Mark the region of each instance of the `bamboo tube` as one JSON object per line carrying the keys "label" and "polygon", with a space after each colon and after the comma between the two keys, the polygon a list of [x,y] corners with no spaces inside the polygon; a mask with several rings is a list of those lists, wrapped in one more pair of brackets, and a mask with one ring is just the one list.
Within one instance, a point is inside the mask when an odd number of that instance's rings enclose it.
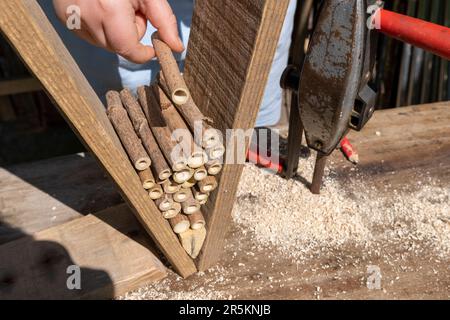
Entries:
{"label": "bamboo tube", "polygon": [[188,168],[187,169],[177,172],[176,171],[173,175],[173,179],[176,183],[181,184],[182,184],[189,180],[193,177],[194,173],[194,169]]}
{"label": "bamboo tube", "polygon": [[189,230],[190,226],[190,222],[188,218],[184,215],[183,214],[179,214],[173,218],[172,217],[169,221],[173,229],[173,230],[176,234],[180,234],[185,232]]}
{"label": "bamboo tube", "polygon": [[150,189],[149,190],[149,195],[152,200],[156,200],[161,198],[162,197],[164,193],[160,185],[156,184],[155,186]]}
{"label": "bamboo tube", "polygon": [[175,202],[181,203],[187,200],[189,196],[189,192],[188,189],[182,188],[179,191],[174,194],[173,193],[173,198]]}
{"label": "bamboo tube", "polygon": [[194,178],[193,176],[192,178],[181,185],[184,188],[188,189],[194,187],[197,183],[197,182]]}
{"label": "bamboo tube", "polygon": [[165,212],[171,209],[174,203],[174,201],[172,195],[168,194],[165,194],[160,198],[155,201],[155,203],[162,212]]}
{"label": "bamboo tube", "polygon": [[212,176],[208,176],[207,178],[203,180],[198,182],[198,186],[200,191],[203,193],[209,193],[213,191],[217,188],[218,184],[216,179]]}
{"label": "bamboo tube", "polygon": [[[191,96],[186,103],[180,105],[180,104],[175,103],[175,107],[184,119],[191,130],[194,134],[194,139],[197,144],[202,147],[209,148],[215,145],[223,144],[221,132],[211,127],[207,122],[213,122],[210,118],[205,117],[199,109],[192,98]],[[166,95],[170,96],[170,91],[168,87],[163,73],[159,73],[157,77],[158,83],[159,85],[166,94]]]}
{"label": "bamboo tube", "polygon": [[188,166],[195,169],[201,167],[207,160],[207,156],[203,149],[196,144],[189,129],[170,100],[165,93],[157,84],[153,84],[151,87],[156,98],[161,108],[162,115],[165,121],[172,132],[172,136],[180,145],[183,150],[184,155],[187,159]]}
{"label": "bamboo tube", "polygon": [[188,218],[190,222],[190,228],[193,230],[198,230],[204,227],[205,227],[206,223],[205,219],[201,211],[198,211],[193,214],[189,215]]}
{"label": "bamboo tube", "polygon": [[205,167],[203,166],[194,171],[194,175],[193,176],[196,181],[200,181],[205,179],[208,175],[208,173]]}
{"label": "bamboo tube", "polygon": [[205,151],[207,155],[210,160],[216,160],[221,158],[224,156],[225,152],[226,151],[224,146],[220,144],[214,146],[209,148],[205,148]]}
{"label": "bamboo tube", "polygon": [[190,229],[185,232],[178,235],[181,243],[186,252],[194,259],[196,259],[200,253],[206,238],[206,228],[202,228],[198,230],[194,230]]}
{"label": "bamboo tube", "polygon": [[161,108],[158,104],[152,90],[148,87],[141,87],[137,89],[140,103],[148,121],[151,130],[162,152],[173,171],[180,171],[187,168],[187,162],[183,155],[176,151],[179,149],[176,143],[171,138],[171,132],[164,120],[161,113]]}
{"label": "bamboo tube", "polygon": [[107,111],[108,116],[118,135],[125,149],[135,168],[140,171],[149,168],[151,164],[151,161],[140,140],[135,132],[125,109],[122,104],[119,93],[114,91],[109,91],[106,96],[108,108]]}
{"label": "bamboo tube", "polygon": [[188,195],[187,199],[180,205],[182,205],[182,209],[184,214],[189,215],[194,213],[200,210],[200,205],[198,201],[194,199],[193,194],[191,189],[187,189]]}
{"label": "bamboo tube", "polygon": [[181,189],[181,187],[180,185],[173,182],[173,181],[169,179],[162,182],[161,183],[163,189],[166,194],[173,194],[177,192]]}
{"label": "bamboo tube", "polygon": [[218,159],[212,159],[205,164],[205,168],[207,169],[209,175],[217,175],[221,172],[223,168],[222,161],[221,161]]}
{"label": "bamboo tube", "polygon": [[120,94],[122,102],[126,109],[134,127],[135,131],[141,139],[143,145],[152,161],[152,166],[151,168],[156,176],[161,180],[168,179],[172,173],[151,131],[146,117],[139,103],[129,89],[123,89]]}
{"label": "bamboo tube", "polygon": [[138,171],[138,174],[141,181],[145,190],[149,190],[155,186],[156,185],[154,176],[149,168],[146,169],[142,171]]}
{"label": "bamboo tube", "polygon": [[173,202],[172,208],[164,212],[163,213],[163,217],[166,219],[170,219],[174,218],[181,213],[181,204],[176,202],[174,204]]}
{"label": "bamboo tube", "polygon": [[193,194],[195,199],[200,202],[201,201],[207,200],[209,198],[209,194],[208,193],[204,193],[199,190],[198,186],[195,186],[193,189]]}
{"label": "bamboo tube", "polygon": [[170,48],[170,47],[161,40],[157,32],[152,35],[152,41],[155,52],[161,66],[161,69],[164,75],[167,82],[167,85],[170,91],[170,96],[172,101],[177,104],[183,104],[187,102],[190,96],[190,94],[185,82],[180,72],[178,65]]}

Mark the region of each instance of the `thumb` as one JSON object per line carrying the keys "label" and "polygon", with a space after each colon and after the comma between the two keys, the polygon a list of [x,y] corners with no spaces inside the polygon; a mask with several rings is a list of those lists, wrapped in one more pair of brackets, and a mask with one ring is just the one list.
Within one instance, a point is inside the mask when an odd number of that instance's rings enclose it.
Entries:
{"label": "thumb", "polygon": [[182,52],[184,50],[184,46],[179,36],[177,22],[176,18],[169,4],[166,0],[146,0],[142,2],[142,6],[141,10],[154,27],[158,30],[159,37],[174,51],[178,52]]}

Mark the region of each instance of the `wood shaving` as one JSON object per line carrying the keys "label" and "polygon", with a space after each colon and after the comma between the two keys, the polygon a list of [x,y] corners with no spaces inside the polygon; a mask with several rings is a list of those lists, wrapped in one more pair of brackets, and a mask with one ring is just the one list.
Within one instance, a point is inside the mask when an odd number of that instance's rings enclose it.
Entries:
{"label": "wood shaving", "polygon": [[[246,165],[238,191],[238,198],[233,211],[234,221],[246,232],[250,230],[259,246],[274,246],[285,254],[297,259],[304,259],[319,248],[336,248],[348,244],[355,244],[367,246],[376,241],[423,241],[431,244],[440,255],[448,256],[450,252],[450,226],[441,219],[450,213],[450,188],[434,187],[432,182],[423,183],[419,191],[411,193],[394,190],[384,195],[374,191],[369,181],[361,177],[353,178],[344,186],[328,171],[324,180],[324,187],[320,196],[313,195],[305,185],[297,179],[287,181],[281,177],[268,173],[252,165]],[[312,159],[300,162],[299,174],[304,177],[312,177],[314,163]]]}

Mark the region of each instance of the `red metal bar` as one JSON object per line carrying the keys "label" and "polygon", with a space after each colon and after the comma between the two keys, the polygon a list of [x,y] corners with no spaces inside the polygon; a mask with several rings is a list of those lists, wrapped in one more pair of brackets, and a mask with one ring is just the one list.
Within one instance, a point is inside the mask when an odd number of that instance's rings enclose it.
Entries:
{"label": "red metal bar", "polygon": [[276,173],[281,174],[283,171],[283,164],[280,162],[283,160],[279,159],[280,163],[275,162],[270,159],[268,159],[256,151],[249,148],[247,155],[247,160],[248,160],[254,163],[259,166],[263,167],[272,171]]}
{"label": "red metal bar", "polygon": [[423,49],[431,52],[448,60],[450,60],[450,28],[442,26],[419,19],[403,15],[383,9],[380,9],[374,18],[379,21],[379,31],[389,36]]}

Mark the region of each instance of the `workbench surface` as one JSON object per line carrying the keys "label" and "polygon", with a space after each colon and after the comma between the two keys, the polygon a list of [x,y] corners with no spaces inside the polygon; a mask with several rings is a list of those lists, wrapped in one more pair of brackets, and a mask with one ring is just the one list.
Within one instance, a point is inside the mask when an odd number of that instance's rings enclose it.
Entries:
{"label": "workbench surface", "polygon": [[[228,234],[226,247],[220,265],[183,281],[170,271],[167,279],[126,296],[133,299],[198,298],[285,299],[322,298],[391,298],[395,299],[430,298],[448,299],[450,295],[450,246],[448,239],[450,228],[450,211],[446,214],[431,212],[448,208],[450,184],[450,103],[437,104],[380,111],[361,133],[352,133],[349,137],[359,152],[361,161],[357,167],[348,163],[339,152],[334,153],[325,181],[324,193],[319,197],[306,194],[313,158],[302,159],[298,176],[292,181],[287,182],[249,164],[245,169],[233,215],[235,220]],[[18,238],[44,232],[49,228],[62,228],[69,223],[81,225],[104,209],[133,217],[124,205],[110,182],[89,154],[81,154],[0,169],[0,254],[11,251],[12,243],[20,250]],[[280,241],[284,239],[267,228],[256,228],[250,224],[273,217],[267,188],[276,188],[278,183],[280,193],[273,196],[273,203],[280,205],[280,219],[288,214],[286,210],[300,209],[291,215],[298,221],[315,218],[306,212],[316,202],[318,207],[333,208],[330,199],[348,201],[350,209],[375,210],[373,205],[364,204],[371,199],[380,199],[380,206],[390,203],[386,213],[392,220],[379,215],[380,224],[374,225],[373,217],[356,212],[349,213],[350,227],[364,226],[374,238],[367,242],[358,229],[348,231],[330,230],[330,236],[336,236],[325,246],[312,246],[313,242],[320,244],[325,238],[313,233],[315,229],[298,229],[306,238],[294,234],[290,236],[294,244],[306,243],[295,250]],[[413,216],[404,216],[403,203],[406,199],[414,200],[415,194],[425,198],[410,210],[430,211],[421,222]],[[382,275],[381,289],[369,290],[366,284],[370,265],[379,268]],[[143,247],[151,248],[151,244],[144,240],[139,227],[133,227],[127,237],[138,240]],[[120,231],[125,219],[105,218],[104,210],[100,215],[102,221]],[[397,232],[413,232],[416,223],[427,232],[416,239]],[[148,282],[148,278],[134,281],[127,289],[134,289]],[[342,216],[324,211],[324,215],[341,223]],[[267,182],[266,190],[263,185],[252,191],[252,186]],[[109,291],[109,298],[124,293],[120,290],[113,294]],[[296,190],[296,195],[283,194],[289,190]],[[370,221],[351,222],[362,217]],[[273,226],[274,231],[284,224]],[[61,236],[61,244],[68,240]],[[322,223],[328,227],[330,221]],[[338,187],[340,196],[335,195]],[[308,243],[307,235],[312,237]]]}

